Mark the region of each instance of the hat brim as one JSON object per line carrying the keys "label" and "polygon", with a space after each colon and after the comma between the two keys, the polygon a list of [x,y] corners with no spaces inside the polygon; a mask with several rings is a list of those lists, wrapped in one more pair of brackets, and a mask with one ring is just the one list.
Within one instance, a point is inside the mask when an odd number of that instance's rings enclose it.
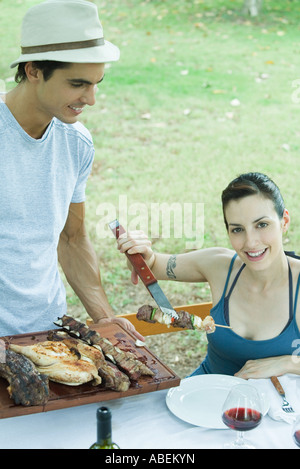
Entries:
{"label": "hat brim", "polygon": [[10,64],[10,68],[16,67],[19,63],[33,61],[42,61],[47,60],[71,63],[105,63],[118,61],[120,57],[120,51],[118,47],[108,41],[104,40],[104,45],[90,48],[46,52],[42,53],[28,54],[21,55],[18,59]]}

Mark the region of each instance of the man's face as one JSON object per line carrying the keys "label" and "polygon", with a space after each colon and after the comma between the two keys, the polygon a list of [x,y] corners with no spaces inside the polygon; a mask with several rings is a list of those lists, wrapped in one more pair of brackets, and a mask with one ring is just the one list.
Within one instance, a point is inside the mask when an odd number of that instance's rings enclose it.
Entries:
{"label": "man's face", "polygon": [[45,81],[41,71],[39,80],[37,83],[36,92],[37,102],[36,104],[38,112],[43,114],[49,122],[54,116],[65,123],[71,124],[76,122],[86,105],[91,106],[95,104],[95,93],[98,85],[102,80],[104,76],[104,64],[71,64],[68,68],[55,70],[51,78]]}

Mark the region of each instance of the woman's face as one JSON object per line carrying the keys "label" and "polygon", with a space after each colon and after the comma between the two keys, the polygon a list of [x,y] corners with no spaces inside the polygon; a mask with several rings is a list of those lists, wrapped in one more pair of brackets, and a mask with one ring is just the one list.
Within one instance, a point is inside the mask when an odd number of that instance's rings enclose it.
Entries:
{"label": "woman's face", "polygon": [[229,238],[233,248],[238,254],[242,261],[251,268],[257,270],[262,270],[270,266],[275,259],[283,253],[282,234],[287,230],[290,220],[287,210],[284,211],[283,217],[281,220],[275,210],[273,202],[269,199],[261,195],[251,195],[237,200],[233,200],[229,202],[225,210],[225,215],[228,226],[228,230]]}

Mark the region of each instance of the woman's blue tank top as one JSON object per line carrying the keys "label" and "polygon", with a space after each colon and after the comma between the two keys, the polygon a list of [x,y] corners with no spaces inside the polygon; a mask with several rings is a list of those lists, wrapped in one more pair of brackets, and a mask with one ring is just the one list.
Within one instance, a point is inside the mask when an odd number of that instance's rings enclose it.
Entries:
{"label": "woman's blue tank top", "polygon": [[[215,332],[207,335],[208,343],[207,354],[205,359],[202,363],[190,376],[209,373],[233,375],[243,367],[247,360],[252,360],[274,356],[289,355],[295,354],[299,348],[300,333],[296,321],[296,311],[299,287],[300,285],[300,274],[298,278],[294,302],[293,299],[293,286],[291,270],[289,265],[289,320],[283,331],[277,336],[271,339],[265,340],[248,340],[238,335],[230,329],[216,328]],[[229,325],[229,311],[228,306],[230,296],[245,265],[245,263],[240,269],[235,278],[227,295],[226,293],[231,273],[237,254],[235,254],[231,261],[223,293],[221,298],[217,305],[212,308],[211,314],[216,324],[225,325]],[[285,254],[299,258],[291,253]]]}

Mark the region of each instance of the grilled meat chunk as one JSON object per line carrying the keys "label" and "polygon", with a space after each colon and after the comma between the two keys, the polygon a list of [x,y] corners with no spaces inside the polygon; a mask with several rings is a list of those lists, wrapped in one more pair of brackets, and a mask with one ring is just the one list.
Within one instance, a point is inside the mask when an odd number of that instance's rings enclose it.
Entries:
{"label": "grilled meat chunk", "polygon": [[99,333],[90,329],[89,327],[69,316],[65,315],[57,320],[55,324],[62,327],[65,330],[71,335],[80,338],[90,344],[101,349],[106,357],[112,358],[113,361],[133,380],[137,380],[142,375],[148,375],[153,376],[154,372],[136,358],[134,354],[130,352],[124,352],[112,344],[108,339],[101,337]]}
{"label": "grilled meat chunk", "polygon": [[129,377],[125,374],[115,365],[107,360],[105,360],[105,366],[104,364],[97,370],[102,379],[104,383],[105,388],[111,389],[115,391],[124,392],[128,390],[130,386],[130,382]]}
{"label": "grilled meat chunk", "polygon": [[155,318],[154,320],[154,315],[157,309],[158,308],[155,308],[150,305],[144,305],[138,309],[138,312],[136,316],[138,320],[144,321],[150,323],[154,323],[158,322]]}
{"label": "grilled meat chunk", "polygon": [[166,313],[164,313],[157,307],[154,308],[150,305],[144,305],[139,308],[137,315],[137,319],[140,320],[151,323],[156,323],[156,322],[167,325],[171,325],[174,327],[193,329],[192,315],[184,311],[178,312],[178,319],[172,319],[171,316]]}
{"label": "grilled meat chunk", "polygon": [[9,383],[8,390],[10,397],[14,400],[15,404],[20,404],[25,406],[40,405],[44,405],[47,403],[49,396],[49,384],[47,376],[39,373],[33,363],[23,355],[18,354],[11,350],[5,350],[5,363],[0,362],[0,376],[6,379]]}

